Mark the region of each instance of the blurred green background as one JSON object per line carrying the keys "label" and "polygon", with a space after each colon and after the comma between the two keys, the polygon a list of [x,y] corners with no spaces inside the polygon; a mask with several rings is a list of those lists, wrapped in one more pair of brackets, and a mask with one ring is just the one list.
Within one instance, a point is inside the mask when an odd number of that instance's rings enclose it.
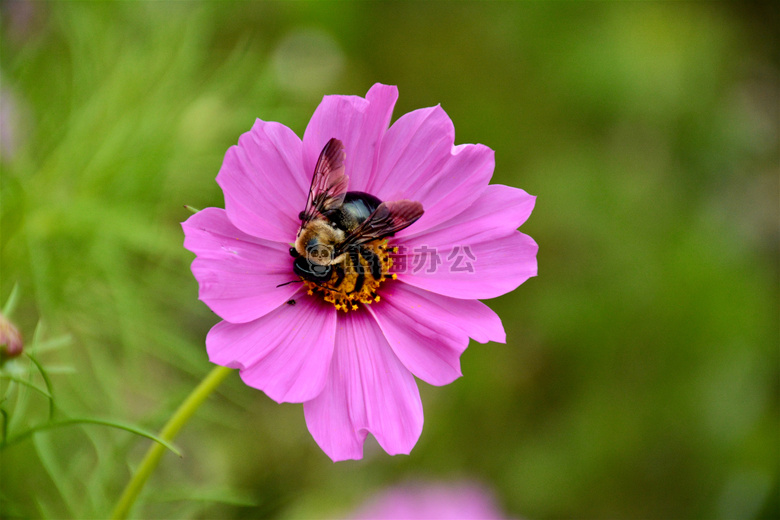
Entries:
{"label": "blurred green background", "polygon": [[[462,358],[464,377],[444,388],[420,384],[427,423],[412,456],[389,457],[370,439],[362,461],[332,464],[306,431],[301,405],[278,405],[232,375],[176,440],[185,457],[166,453],[133,514],[140,518],[318,518],[344,515],[369,495],[390,485],[417,480],[474,480],[492,489],[506,514],[516,518],[778,518],[778,438],[780,431],[778,168],[779,93],[778,10],[772,3],[246,2],[1,2],[2,184],[0,305],[18,284],[20,299],[12,316],[50,378],[59,417],[101,417],[156,431],[210,368],[204,346],[205,333],[219,320],[199,301],[179,223],[190,215],[181,206],[223,206],[215,177],[225,152],[258,118],[283,122],[300,135],[323,94],[363,94],[376,81],[400,86],[395,116],[439,102],[455,122],[457,143],[483,142],[497,152],[494,182],[516,186],[538,196],[536,210],[522,229],[539,242],[539,274],[509,295],[487,302],[503,317],[508,344],[472,345]],[[91,425],[50,429],[0,451],[0,517],[100,518],[106,516],[150,441],[124,431]],[[0,383],[9,435],[48,421],[48,399],[5,378]],[[44,388],[44,381],[25,358],[3,368]]]}

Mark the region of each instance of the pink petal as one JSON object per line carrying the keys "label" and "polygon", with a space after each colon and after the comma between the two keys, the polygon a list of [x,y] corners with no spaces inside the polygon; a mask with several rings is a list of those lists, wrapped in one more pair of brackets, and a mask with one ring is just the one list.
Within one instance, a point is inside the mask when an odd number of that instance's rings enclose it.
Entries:
{"label": "pink petal", "polygon": [[390,128],[383,137],[381,144],[381,151],[378,164],[367,191],[384,200],[395,200],[409,198],[442,167],[449,157],[454,141],[454,128],[451,120],[440,106],[415,110],[403,115]]}
{"label": "pink petal", "polygon": [[236,323],[251,321],[264,315],[286,302],[301,286],[293,285],[276,287],[280,284],[297,278],[292,271],[292,262],[286,245],[253,237],[242,232],[231,223],[223,209],[217,208],[207,208],[190,217],[182,226],[185,234],[184,247],[198,255],[192,264],[192,271],[199,284],[199,298],[207,304],[211,310],[224,319]]}
{"label": "pink petal", "polygon": [[365,99],[357,96],[325,96],[313,115],[305,131],[303,139],[304,170],[310,177],[313,173],[316,161],[328,140],[334,137],[344,142],[346,154],[346,175],[350,178],[349,191],[365,191],[370,177],[375,168],[380,142],[388,126],[398,94],[397,87],[379,84],[375,84],[368,92]]}
{"label": "pink petal", "polygon": [[239,138],[239,143],[228,150],[216,180],[223,190],[227,214],[233,224],[247,234],[270,240],[285,242],[293,242],[300,223],[297,216],[304,208],[313,170],[306,175],[302,168],[302,148],[300,139],[288,128],[278,123],[257,120],[252,129]]}
{"label": "pink petal", "polygon": [[514,230],[527,219],[533,207],[535,198],[521,190],[500,185],[493,185],[486,188],[472,206],[455,217],[423,233],[401,240],[402,251],[394,266],[399,278],[411,285],[456,298],[480,299],[496,297],[512,290],[537,272],[536,255],[538,247],[531,238]]}
{"label": "pink petal", "polygon": [[422,202],[425,212],[422,218],[412,226],[400,232],[397,237],[416,235],[440,224],[468,209],[487,186],[493,174],[495,162],[493,150],[483,145],[466,144],[453,147],[449,158],[439,171],[433,175],[409,197]]}
{"label": "pink petal", "polygon": [[325,385],[333,353],[336,327],[336,312],[332,305],[323,303],[320,299],[307,296],[302,291],[296,295],[296,305],[283,305],[259,319],[247,323],[235,324],[224,321],[213,327],[207,336],[206,343],[210,361],[216,364],[241,369],[241,376],[246,384],[261,390],[277,402],[303,402],[314,398],[321,393]]}
{"label": "pink petal", "polygon": [[346,173],[350,178],[349,191],[366,191],[384,200],[410,199],[421,202],[426,211],[423,217],[407,230],[400,232],[399,236],[411,236],[439,224],[467,208],[479,195],[492,177],[494,166],[494,155],[491,149],[482,145],[466,145],[454,146],[454,128],[451,120],[439,106],[414,111],[404,115],[386,131],[397,95],[397,88],[377,84],[370,90],[365,99],[354,96],[326,96],[310,121],[303,139],[305,171],[313,171],[316,160],[328,139],[338,137],[344,142],[346,153]]}
{"label": "pink petal", "polygon": [[384,137],[377,170],[367,191],[384,200],[410,199],[421,202],[425,210],[423,218],[398,236],[412,235],[436,225],[462,211],[470,205],[488,184],[494,170],[494,155],[491,149],[482,145],[466,145],[454,146],[454,128],[451,120],[440,106],[416,110],[404,115],[393,124]]}
{"label": "pink petal", "polygon": [[372,433],[387,454],[408,454],[416,443],[422,431],[423,419],[422,405],[415,379],[396,357],[373,318],[362,310],[339,316],[335,350],[327,384],[320,395],[303,405],[308,428],[317,443],[333,461],[362,458],[362,445],[368,433]]}
{"label": "pink petal", "polygon": [[445,221],[422,232],[409,233],[404,238],[403,243],[420,242],[429,239],[438,243],[442,239],[451,240],[455,243],[460,243],[463,239],[476,238],[483,240],[505,235],[516,229],[528,219],[534,207],[536,197],[528,194],[524,190],[503,185],[490,185],[483,188],[476,196],[474,202],[463,211],[456,215],[452,215]]}
{"label": "pink petal", "polygon": [[[457,264],[459,258],[464,258],[463,247],[450,244],[431,244],[443,264],[432,273],[428,273],[428,267],[417,272],[411,270],[405,274],[398,274],[399,279],[411,285],[454,298],[477,299],[493,298],[508,293],[537,273],[536,253],[539,248],[532,238],[517,231],[505,237],[490,241],[473,242],[467,245],[475,260],[466,259]],[[411,255],[407,261],[409,266],[416,265],[417,259],[426,255]],[[472,269],[473,273],[454,271],[456,267],[464,269]],[[452,263],[446,258],[453,258]]]}
{"label": "pink petal", "polygon": [[499,317],[484,304],[476,300],[457,299],[439,295],[401,283],[391,283],[383,293],[383,300],[368,307],[378,323],[393,350],[401,361],[415,376],[432,385],[446,385],[462,375],[460,368],[460,355],[467,348],[470,336],[482,344],[488,341],[505,342],[505,333]]}

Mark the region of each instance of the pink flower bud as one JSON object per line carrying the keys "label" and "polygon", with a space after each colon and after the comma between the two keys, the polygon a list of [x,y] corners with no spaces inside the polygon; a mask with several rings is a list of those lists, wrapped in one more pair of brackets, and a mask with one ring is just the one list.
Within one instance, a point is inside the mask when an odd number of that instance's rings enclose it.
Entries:
{"label": "pink flower bud", "polygon": [[8,359],[21,355],[23,348],[23,341],[21,335],[16,327],[4,316],[0,313],[0,364]]}

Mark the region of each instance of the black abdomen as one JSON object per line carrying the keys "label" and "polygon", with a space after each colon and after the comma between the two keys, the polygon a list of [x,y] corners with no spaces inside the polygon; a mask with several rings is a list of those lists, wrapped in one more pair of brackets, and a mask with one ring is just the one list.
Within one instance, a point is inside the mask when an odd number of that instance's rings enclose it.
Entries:
{"label": "black abdomen", "polygon": [[370,214],[381,204],[381,201],[376,197],[367,193],[355,191],[350,191],[345,194],[343,205],[331,215],[328,216],[337,226],[345,231],[350,231],[367,219]]}

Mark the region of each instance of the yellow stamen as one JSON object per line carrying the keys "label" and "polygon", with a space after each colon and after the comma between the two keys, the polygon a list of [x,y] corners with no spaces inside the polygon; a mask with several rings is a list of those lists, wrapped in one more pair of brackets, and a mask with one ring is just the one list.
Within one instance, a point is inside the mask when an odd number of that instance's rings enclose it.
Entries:
{"label": "yellow stamen", "polygon": [[331,279],[327,282],[318,284],[310,281],[303,281],[309,295],[316,293],[320,294],[325,301],[333,304],[337,311],[342,309],[345,313],[351,310],[358,310],[360,302],[367,305],[382,300],[377,292],[381,284],[386,280],[398,278],[395,274],[390,275],[389,271],[394,262],[389,254],[399,248],[389,248],[386,240],[377,240],[363,245],[378,257],[381,268],[381,273],[378,279],[374,279],[371,273],[371,266],[360,254],[358,259],[363,273],[363,285],[356,291],[358,271],[352,263],[348,254],[346,260],[337,266],[343,270],[344,276],[340,283],[336,285],[339,277],[338,270],[335,265]]}

